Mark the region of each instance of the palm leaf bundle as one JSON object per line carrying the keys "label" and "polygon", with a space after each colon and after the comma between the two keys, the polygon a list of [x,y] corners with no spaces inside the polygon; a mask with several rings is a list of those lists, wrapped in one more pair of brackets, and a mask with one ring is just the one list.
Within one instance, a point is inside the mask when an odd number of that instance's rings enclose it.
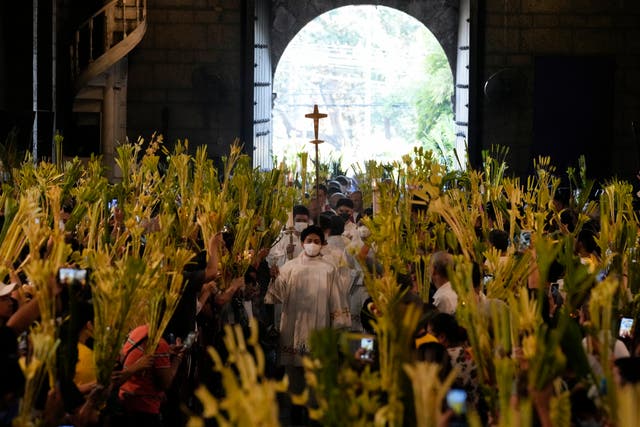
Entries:
{"label": "palm leaf bundle", "polygon": [[442,413],[443,402],[447,392],[455,380],[457,372],[454,368],[442,382],[439,376],[442,367],[438,364],[426,362],[417,362],[413,364],[405,364],[404,369],[411,381],[414,398],[414,405],[416,409],[416,415],[417,427],[434,427],[439,426]]}
{"label": "palm leaf bundle", "polygon": [[[4,278],[8,272],[8,266],[18,260],[21,253],[27,242],[27,237],[25,231],[25,225],[29,226],[31,224],[37,225],[33,214],[41,211],[39,204],[39,192],[36,188],[25,191],[20,197],[20,200],[15,210],[11,209],[5,212],[4,236],[0,245],[0,260],[4,260],[0,267],[0,273]],[[38,217],[38,221],[44,220]],[[7,200],[6,206],[9,204]],[[29,222],[30,218],[33,222]]]}
{"label": "palm leaf bundle", "polygon": [[223,159],[223,173],[222,180],[217,191],[204,192],[198,212],[197,221],[200,227],[202,236],[204,242],[208,242],[211,236],[223,231],[224,226],[231,220],[234,210],[238,208],[233,202],[231,191],[231,180],[234,167],[242,155],[242,147],[237,139],[231,146],[229,156]]}
{"label": "palm leaf bundle", "polygon": [[148,237],[146,248],[154,248],[152,254],[144,254],[148,262],[147,268],[152,270],[147,272],[151,279],[147,283],[146,296],[145,300],[146,304],[148,331],[148,343],[145,347],[146,354],[152,354],[155,350],[179,303],[184,287],[182,273],[185,267],[193,257],[193,252],[176,246],[173,242],[161,238],[155,239],[153,238],[163,233],[154,233]]}
{"label": "palm leaf bundle", "polygon": [[94,312],[94,356],[98,384],[107,386],[110,382],[113,369],[129,329],[132,305],[142,297],[140,289],[148,288],[147,260],[135,256],[126,251],[124,256],[111,263],[108,255],[100,252],[86,253],[88,264],[93,269],[93,280],[91,281]]}
{"label": "palm leaf bundle", "polygon": [[404,407],[403,398],[405,394],[403,385],[406,378],[402,369],[409,356],[406,349],[411,347],[413,335],[420,313],[413,305],[407,306],[400,303],[402,292],[396,280],[396,273],[406,273],[408,254],[403,238],[403,226],[399,212],[399,204],[404,190],[390,179],[380,183],[380,192],[379,211],[371,218],[365,220],[365,224],[371,231],[371,240],[375,248],[375,258],[382,273],[368,271],[365,275],[365,285],[381,315],[374,320],[374,327],[378,340],[381,386],[386,391],[387,403],[376,412],[376,424],[402,425]]}
{"label": "palm leaf bundle", "polygon": [[637,404],[640,400],[640,384],[627,384],[618,388],[617,393],[618,398],[616,415],[617,427],[631,427],[640,425],[640,405]]}
{"label": "palm leaf bundle", "polygon": [[[615,278],[609,277],[596,285],[592,290],[589,305],[589,310],[590,324],[588,340],[587,351],[595,352],[602,368],[601,377],[596,376],[596,380],[600,384],[603,380],[608,384],[614,384],[614,376],[612,367],[609,361],[615,339],[612,333],[612,328],[614,300],[620,282]],[[608,387],[604,399],[604,409],[611,419],[614,417],[617,406],[617,400],[616,389],[613,387]]]}
{"label": "palm leaf bundle", "polygon": [[65,228],[66,231],[72,231],[77,229],[79,236],[87,236],[91,235],[91,242],[93,243],[97,240],[96,229],[97,224],[90,225],[85,221],[88,211],[94,209],[99,202],[104,202],[99,205],[103,206],[107,203],[102,201],[107,197],[108,180],[103,176],[104,170],[98,158],[92,158],[75,183],[75,186],[69,191],[75,202],[69,218],[66,223]]}
{"label": "palm leaf bundle", "polygon": [[[56,349],[61,341],[55,338],[56,332],[55,324],[46,324],[40,323],[31,328],[29,337],[31,345],[31,351],[29,355],[20,361],[21,366],[25,379],[25,389],[19,407],[18,414],[13,421],[13,426],[18,427],[32,427],[42,424],[38,415],[34,410],[38,397],[48,373],[55,370]],[[55,383],[49,386],[54,387]]]}
{"label": "palm leaf bundle", "polygon": [[198,226],[196,220],[198,206],[201,193],[197,192],[195,188],[196,182],[192,174],[193,164],[193,158],[186,153],[182,152],[182,146],[178,144],[174,153],[170,156],[165,181],[161,189],[165,195],[165,202],[164,206],[172,206],[171,212],[175,211],[176,220],[174,225],[176,229],[175,234],[180,237],[185,241],[193,240],[198,231]]}
{"label": "palm leaf bundle", "polygon": [[225,364],[216,350],[210,347],[209,353],[214,362],[214,370],[220,373],[225,391],[225,396],[219,399],[213,396],[205,385],[200,385],[194,393],[203,405],[202,417],[192,416],[188,423],[188,427],[204,427],[206,419],[215,419],[217,425],[248,427],[255,426],[274,427],[279,425],[277,397],[277,393],[286,391],[288,384],[286,380],[276,381],[264,377],[265,356],[258,343],[258,329],[256,319],[251,319],[251,335],[246,341],[240,325],[225,325],[224,343],[229,355]]}

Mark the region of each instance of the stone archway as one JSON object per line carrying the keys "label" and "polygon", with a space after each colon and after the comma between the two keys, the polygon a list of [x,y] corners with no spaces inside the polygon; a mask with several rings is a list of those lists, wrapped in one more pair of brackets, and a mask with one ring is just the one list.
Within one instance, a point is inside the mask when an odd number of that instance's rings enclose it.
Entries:
{"label": "stone archway", "polygon": [[271,58],[272,72],[275,72],[279,60],[289,43],[303,27],[321,14],[342,6],[365,5],[374,5],[390,7],[406,13],[424,24],[434,35],[441,45],[447,57],[452,70],[455,76],[457,56],[457,40],[459,17],[459,0],[378,0],[374,2],[357,0],[322,0],[300,1],[272,0],[271,49]]}

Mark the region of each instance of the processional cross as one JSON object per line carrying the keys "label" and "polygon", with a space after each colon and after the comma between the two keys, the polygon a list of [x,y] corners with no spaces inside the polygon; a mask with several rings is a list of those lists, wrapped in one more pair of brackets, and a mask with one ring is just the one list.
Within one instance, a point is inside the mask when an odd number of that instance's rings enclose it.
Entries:
{"label": "processional cross", "polygon": [[315,158],[316,180],[316,201],[319,201],[319,175],[320,177],[319,152],[318,145],[325,141],[318,139],[319,120],[327,117],[327,114],[321,113],[319,112],[317,103],[316,105],[315,103],[313,112],[305,115],[305,117],[313,119],[314,125],[314,140],[309,142],[315,145]]}

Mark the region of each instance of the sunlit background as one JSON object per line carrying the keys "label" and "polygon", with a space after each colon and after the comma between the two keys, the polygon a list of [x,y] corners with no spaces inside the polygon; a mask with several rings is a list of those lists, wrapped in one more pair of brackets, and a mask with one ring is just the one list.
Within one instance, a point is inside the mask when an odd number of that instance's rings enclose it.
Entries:
{"label": "sunlit background", "polygon": [[303,149],[313,154],[313,121],[305,117],[317,103],[320,111],[329,114],[328,118],[321,120],[319,138],[326,142],[320,146],[320,161],[330,163],[341,162],[342,170],[347,171],[354,165],[370,160],[389,161],[398,159],[418,145],[433,150],[442,161],[452,163],[455,140],[452,97],[454,89],[452,73],[444,52],[434,36],[424,25],[409,15],[391,8],[376,6],[347,6],[325,13],[306,25],[287,47],[277,66],[273,84],[275,96],[273,111],[273,152],[278,161],[292,161]]}

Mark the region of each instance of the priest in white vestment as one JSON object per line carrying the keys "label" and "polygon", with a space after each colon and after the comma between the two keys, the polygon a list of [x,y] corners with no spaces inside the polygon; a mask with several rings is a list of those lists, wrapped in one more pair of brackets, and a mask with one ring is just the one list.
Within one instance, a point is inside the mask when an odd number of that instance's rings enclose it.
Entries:
{"label": "priest in white vestment", "polygon": [[349,307],[345,293],[341,292],[338,271],[333,264],[324,260],[320,251],[326,241],[322,230],[316,226],[310,226],[300,234],[304,250],[300,255],[282,266],[279,274],[267,291],[265,298],[265,304],[282,303],[282,312],[280,323],[280,364],[286,366],[302,366],[302,357],[309,353],[309,338],[312,331],[329,327],[347,329],[351,323]]}

